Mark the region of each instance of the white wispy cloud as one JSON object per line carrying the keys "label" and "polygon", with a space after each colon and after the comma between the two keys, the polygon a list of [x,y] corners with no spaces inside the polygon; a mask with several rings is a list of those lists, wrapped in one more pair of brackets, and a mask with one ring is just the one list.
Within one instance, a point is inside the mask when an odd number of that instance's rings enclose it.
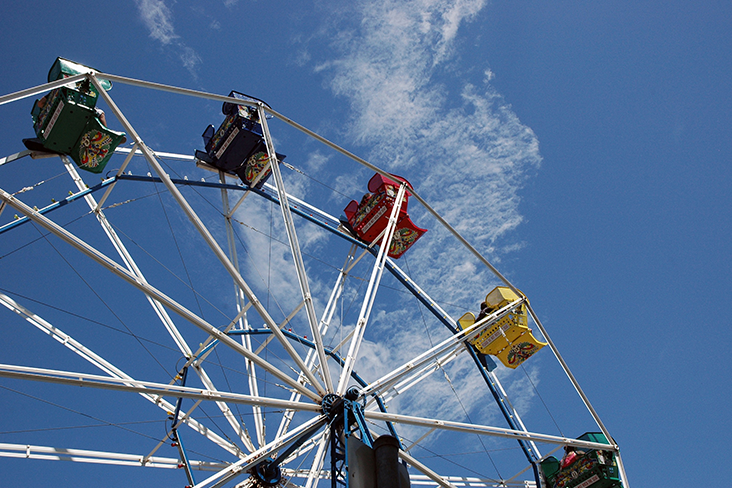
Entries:
{"label": "white wispy cloud", "polygon": [[164,0],[135,0],[142,20],[149,32],[150,37],[159,42],[166,48],[172,50],[175,55],[179,58],[182,64],[191,74],[195,78],[197,75],[197,69],[202,60],[196,51],[187,45],[175,31],[173,23],[173,14],[170,8]]}
{"label": "white wispy cloud", "polygon": [[[535,134],[523,124],[491,83],[495,75],[487,66],[477,68],[479,78],[467,81],[469,69],[459,70],[460,26],[475,19],[486,4],[486,0],[373,0],[350,7],[339,6],[329,22],[328,41],[331,47],[329,58],[314,59],[314,70],[326,79],[331,90],[349,104],[351,116],[346,131],[352,142],[364,147],[370,162],[409,178],[423,197],[489,259],[501,259],[497,249],[505,252],[522,247],[509,239],[509,232],[522,222],[519,193],[525,179],[539,166],[541,159]],[[430,227],[429,233],[412,248],[406,257],[417,280],[435,299],[449,303],[466,303],[477,312],[477,304],[496,283],[496,279],[463,251],[453,237],[434,223],[413,199],[409,210],[417,224]],[[375,376],[425,348],[423,326],[407,314],[403,317],[389,316],[390,329],[386,341],[367,343],[360,366]],[[445,407],[446,381],[439,372],[420,385],[420,394],[401,398],[393,406],[415,414],[454,415],[455,409]],[[474,365],[462,358],[445,368],[462,394],[477,388],[475,375],[466,374]],[[364,185],[370,174],[365,170],[350,179],[362,178]],[[466,410],[474,410],[477,405],[468,399]],[[519,388],[523,398],[529,398],[533,393]],[[441,391],[440,395],[424,395],[424,391]],[[482,420],[489,420],[490,415],[481,412]],[[375,319],[368,327],[379,328]]]}
{"label": "white wispy cloud", "polygon": [[[450,1],[438,0],[415,0],[408,2],[376,0],[359,4],[360,21],[348,24],[334,35],[332,44],[337,56],[321,63],[319,70],[327,77],[334,93],[345,98],[351,107],[349,134],[355,142],[368,148],[370,160],[381,167],[410,175],[419,191],[460,230],[485,249],[521,222],[518,193],[526,172],[541,163],[537,140],[530,128],[521,124],[508,105],[489,83],[494,73],[485,67],[485,77],[475,83],[463,82],[459,71],[453,71],[450,54],[454,51],[459,26],[475,17],[486,2],[479,0]],[[450,88],[436,78],[450,78]]]}

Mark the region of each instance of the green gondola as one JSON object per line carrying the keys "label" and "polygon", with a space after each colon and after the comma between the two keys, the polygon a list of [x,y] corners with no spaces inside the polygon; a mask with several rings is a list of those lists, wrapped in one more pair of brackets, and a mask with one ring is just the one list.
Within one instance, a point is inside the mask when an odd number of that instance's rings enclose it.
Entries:
{"label": "green gondola", "polygon": [[[88,79],[55,89],[35,102],[31,112],[37,139],[23,140],[27,147],[70,156],[80,168],[96,173],[103,171],[115,148],[125,140],[125,134],[108,129],[103,122],[103,112],[96,108],[98,93]],[[62,58],[57,58],[49,72],[48,78],[49,82],[96,70]],[[106,91],[112,87],[108,80],[100,80],[101,85]]]}
{"label": "green gondola", "polygon": [[[611,488],[622,487],[616,460],[613,452],[609,450],[601,450],[573,448],[573,451],[569,451],[561,462],[552,455],[539,463],[548,488]],[[606,437],[601,433],[588,432],[577,439],[598,443],[609,444]]]}

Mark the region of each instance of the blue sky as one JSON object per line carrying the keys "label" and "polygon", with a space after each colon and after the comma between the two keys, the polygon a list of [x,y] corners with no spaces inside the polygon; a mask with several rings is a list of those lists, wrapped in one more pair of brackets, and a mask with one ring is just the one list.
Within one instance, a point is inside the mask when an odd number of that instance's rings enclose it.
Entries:
{"label": "blue sky", "polygon": [[[526,294],[620,448],[632,486],[723,485],[730,361],[723,352],[730,339],[725,302],[730,293],[730,155],[731,6],[726,2],[617,2],[445,1],[302,2],[149,0],[121,3],[76,2],[71,10],[46,1],[4,8],[1,95],[43,83],[56,55],[114,74],[221,94],[236,89],[267,101],[276,110],[385,169],[409,178],[416,190]],[[162,414],[137,397],[2,380],[0,442],[144,453],[163,435]],[[186,222],[165,194],[127,206],[119,228],[146,252],[134,251],[158,284],[210,317],[231,304],[224,298],[234,287],[209,269],[191,229],[173,239],[156,230]],[[456,317],[468,310],[496,283],[412,201],[410,213],[429,232],[400,263]],[[110,94],[148,145],[159,151],[192,154],[206,125],[221,121],[220,104],[172,96],[116,84]],[[275,121],[271,125],[279,153],[309,177],[287,171],[288,189],[335,215],[364,192],[370,173]],[[11,252],[39,235],[28,226],[0,236],[0,287],[20,301],[30,296],[47,304],[82,303],[92,294],[45,241]],[[546,349],[517,374],[499,370],[531,430],[576,435],[595,428]],[[138,379],[165,382],[178,357],[167,348],[148,354],[139,342],[29,300],[22,303],[95,347]],[[294,282],[280,276],[290,259],[288,252],[261,236],[280,232],[269,205],[256,202],[238,218],[252,264],[246,272],[261,292],[284,310],[296,304]],[[0,458],[6,478],[27,485],[90,486],[99,479],[186,484],[182,471],[122,468]],[[415,311],[397,299],[381,308],[367,337],[361,374],[373,377],[444,331],[410,323]],[[170,345],[164,333],[142,327],[151,311],[130,312],[129,291],[68,248],[58,247],[93,287],[104,291],[107,302],[88,299],[87,317]],[[0,320],[6,344],[1,362],[94,373],[93,368],[3,309]],[[41,207],[71,188],[57,159],[16,162],[0,168],[0,187],[11,193],[45,178],[51,182],[22,198]],[[467,362],[457,361],[447,371],[471,419],[503,426]],[[449,385],[432,377],[418,394],[394,402],[399,413],[430,415],[457,408]],[[31,137],[30,99],[2,106],[0,157],[22,150],[21,138]],[[298,223],[298,234],[308,252],[340,267],[348,247]],[[211,304],[197,303],[185,285],[160,270],[180,266],[179,253],[194,263],[189,274],[209,288]],[[490,445],[501,475],[510,476],[521,467],[520,453],[507,443]],[[332,282],[324,270],[310,262],[317,310],[321,310]],[[455,455],[448,452],[485,477],[497,474],[484,458]],[[150,439],[115,428],[83,426],[111,420],[132,423]],[[189,192],[218,237],[224,234],[210,206]],[[192,177],[203,176],[179,161],[169,171]],[[82,215],[81,204],[57,217],[65,223]],[[93,239],[92,221],[69,229]],[[140,196],[136,187],[120,190],[116,202]],[[117,321],[104,304],[133,314]],[[440,450],[446,438],[437,437],[429,447]],[[471,448],[477,443],[472,438],[453,440]],[[145,164],[135,162],[132,169],[145,175]],[[67,406],[68,411],[26,395]],[[0,217],[3,224],[13,216],[6,210]],[[180,325],[197,340],[201,335]]]}

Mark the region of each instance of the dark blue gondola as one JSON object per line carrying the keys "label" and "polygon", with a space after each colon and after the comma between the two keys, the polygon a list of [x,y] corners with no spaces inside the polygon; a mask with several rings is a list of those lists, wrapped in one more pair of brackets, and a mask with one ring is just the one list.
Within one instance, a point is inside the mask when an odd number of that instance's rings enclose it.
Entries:
{"label": "dark blue gondola", "polygon": [[[251,186],[259,175],[264,171],[264,173],[254,187],[260,188],[270,176],[269,158],[257,109],[251,106],[225,102],[222,107],[222,113],[227,116],[216,131],[213,125],[208,126],[202,135],[206,151],[195,150],[196,158],[222,171],[235,174],[246,184]],[[250,101],[254,99],[236,91],[231,91],[229,97]],[[277,160],[283,160],[286,156],[276,153]]]}

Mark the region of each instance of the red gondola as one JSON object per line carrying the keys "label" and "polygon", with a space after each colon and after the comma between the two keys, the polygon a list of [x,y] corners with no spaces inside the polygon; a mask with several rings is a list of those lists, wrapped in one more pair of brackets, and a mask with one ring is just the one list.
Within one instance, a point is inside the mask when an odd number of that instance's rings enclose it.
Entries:
{"label": "red gondola", "polygon": [[[406,183],[408,189],[412,188],[408,181],[400,177],[394,176],[399,182],[376,173],[370,180],[368,184],[368,191],[359,202],[352,200],[344,210],[348,223],[357,236],[368,243],[373,243],[386,228],[401,182]],[[389,247],[388,256],[394,259],[398,258],[412,246],[427,230],[416,226],[411,220],[407,212],[409,190],[407,190],[398,216],[396,229]]]}

